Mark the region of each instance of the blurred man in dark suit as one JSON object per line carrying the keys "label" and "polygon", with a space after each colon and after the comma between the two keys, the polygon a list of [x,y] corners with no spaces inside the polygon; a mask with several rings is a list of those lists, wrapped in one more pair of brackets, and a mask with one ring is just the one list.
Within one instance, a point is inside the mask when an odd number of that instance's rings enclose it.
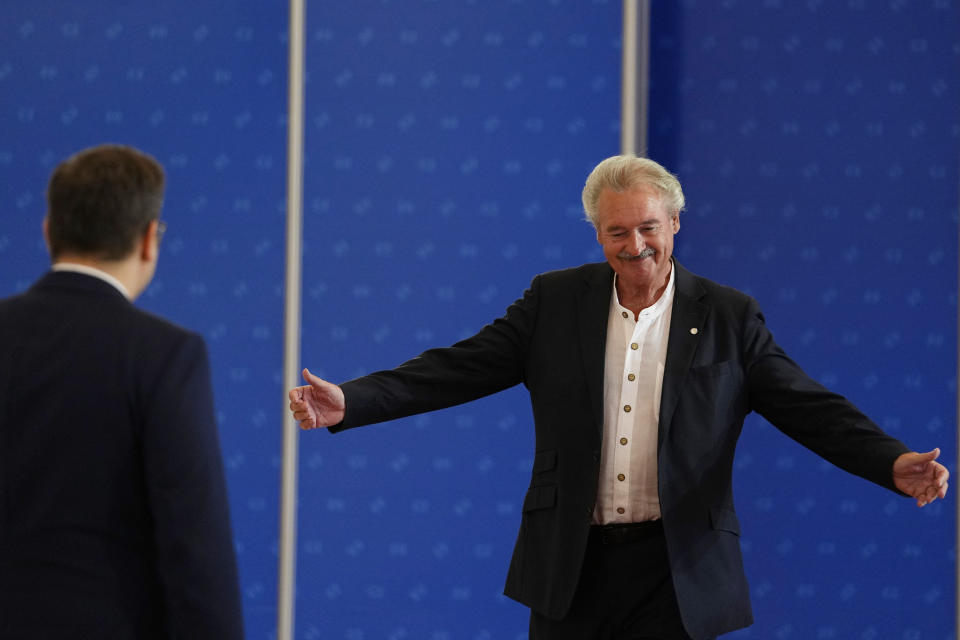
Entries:
{"label": "blurred man in dark suit", "polygon": [[153,158],[129,147],[106,145],[83,150],[56,167],[48,187],[48,213],[43,229],[54,267],[26,292],[0,302],[0,638],[108,638],[115,639],[192,638],[240,639],[243,634],[237,574],[205,346],[201,337],[132,306],[154,275],[164,223],[159,220],[164,190],[164,171]]}

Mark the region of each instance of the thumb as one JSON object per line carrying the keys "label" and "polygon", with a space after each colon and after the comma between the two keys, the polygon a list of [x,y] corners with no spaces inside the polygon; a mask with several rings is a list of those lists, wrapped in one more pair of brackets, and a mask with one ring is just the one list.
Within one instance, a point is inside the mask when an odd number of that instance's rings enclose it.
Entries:
{"label": "thumb", "polygon": [[312,387],[317,388],[321,387],[324,381],[320,378],[311,373],[307,368],[304,368],[302,372],[303,377],[306,382]]}
{"label": "thumb", "polygon": [[940,452],[939,448],[936,448],[931,451],[925,453],[913,452],[906,454],[902,457],[902,466],[900,468],[902,472],[921,473],[925,470],[927,464],[933,461],[939,456]]}

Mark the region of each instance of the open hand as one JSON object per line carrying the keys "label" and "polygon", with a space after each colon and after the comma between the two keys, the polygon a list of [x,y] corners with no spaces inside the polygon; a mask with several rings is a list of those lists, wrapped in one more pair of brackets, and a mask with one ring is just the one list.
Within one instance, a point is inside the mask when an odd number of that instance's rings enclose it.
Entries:
{"label": "open hand", "polygon": [[914,452],[903,454],[896,459],[893,466],[893,478],[895,486],[902,492],[915,498],[919,507],[923,507],[938,498],[944,498],[947,493],[949,473],[945,467],[935,461],[940,453],[939,447],[927,453],[920,453]]}
{"label": "open hand", "polygon": [[305,368],[302,374],[308,385],[297,387],[289,391],[290,409],[294,417],[299,423],[301,429],[309,429],[333,426],[343,421],[345,414],[345,397],[339,386],[328,382],[312,374]]}

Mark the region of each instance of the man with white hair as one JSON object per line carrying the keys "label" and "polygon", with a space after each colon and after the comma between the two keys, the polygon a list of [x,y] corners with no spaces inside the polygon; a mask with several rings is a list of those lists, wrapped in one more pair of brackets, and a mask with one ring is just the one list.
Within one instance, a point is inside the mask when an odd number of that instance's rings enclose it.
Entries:
{"label": "man with white hair", "polygon": [[829,391],[806,375],[775,343],[755,299],[689,272],[672,257],[674,235],[679,231],[684,199],[678,179],[653,160],[617,155],[600,163],[587,178],[582,201],[607,261],[539,275],[503,317],[451,347],[430,350],[392,370],[374,373],[337,386],[304,371],[308,385],[290,390],[291,410],[303,429],[322,427],[337,431],[459,404],[523,383],[530,393],[536,431],[536,455],[504,593],[531,608],[530,640],[590,640],[610,639],[703,640],[752,624],[731,483],[735,447],[746,415],[755,410],[792,438],[843,469],[915,499],[920,507],[946,494],[948,471],[935,460],[940,450],[919,454],[887,435],[843,397]]}

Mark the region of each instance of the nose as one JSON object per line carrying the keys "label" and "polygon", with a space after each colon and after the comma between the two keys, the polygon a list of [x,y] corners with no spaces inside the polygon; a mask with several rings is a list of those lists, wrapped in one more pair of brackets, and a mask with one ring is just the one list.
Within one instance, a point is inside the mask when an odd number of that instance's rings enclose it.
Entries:
{"label": "nose", "polygon": [[642,234],[638,230],[634,230],[630,235],[627,242],[627,248],[633,256],[638,255],[645,245]]}

